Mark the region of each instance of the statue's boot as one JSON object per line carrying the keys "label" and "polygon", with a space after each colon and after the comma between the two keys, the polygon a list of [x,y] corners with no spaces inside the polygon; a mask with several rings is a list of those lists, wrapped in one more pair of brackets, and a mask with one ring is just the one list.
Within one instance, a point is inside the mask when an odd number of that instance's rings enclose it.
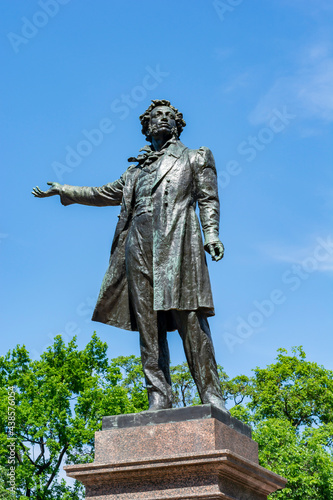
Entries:
{"label": "statue's boot", "polygon": [[171,408],[173,406],[172,405],[171,401],[159,393],[154,391],[153,391],[148,394],[149,402],[149,411],[153,411]]}
{"label": "statue's boot", "polygon": [[214,395],[206,394],[204,400],[204,404],[210,404],[215,407],[219,409],[228,414],[230,414],[225,405],[225,404],[224,400],[220,397]]}

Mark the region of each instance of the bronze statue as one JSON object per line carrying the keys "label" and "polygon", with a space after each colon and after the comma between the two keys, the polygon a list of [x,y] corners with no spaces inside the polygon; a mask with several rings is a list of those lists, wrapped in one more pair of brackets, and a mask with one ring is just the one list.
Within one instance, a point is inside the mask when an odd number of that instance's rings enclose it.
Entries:
{"label": "bronze statue", "polygon": [[[213,345],[207,317],[215,315],[204,248],[216,262],[223,257],[224,248],[219,238],[219,205],[216,170],[213,155],[208,148],[202,147],[197,150],[188,149],[178,139],[186,124],[181,113],[166,100],[153,100],[151,105],[140,117],[142,131],[150,145],[141,149],[142,153],[138,157],[128,159],[132,163],[119,179],[100,187],[78,187],[49,182],[50,187],[46,192],[37,187],[33,189],[34,196],[41,198],[59,194],[63,205],[76,203],[97,206],[120,205],[121,209],[112,245],[109,266],[103,281],[92,320],[129,330],[139,331],[142,362],[148,394],[150,410],[171,408],[171,381],[169,369],[169,352],[166,333],[177,329],[181,335],[188,364],[203,404],[210,403],[226,412],[217,371]],[[205,240],[203,244],[198,217],[195,211],[197,203],[199,207],[201,224]]]}

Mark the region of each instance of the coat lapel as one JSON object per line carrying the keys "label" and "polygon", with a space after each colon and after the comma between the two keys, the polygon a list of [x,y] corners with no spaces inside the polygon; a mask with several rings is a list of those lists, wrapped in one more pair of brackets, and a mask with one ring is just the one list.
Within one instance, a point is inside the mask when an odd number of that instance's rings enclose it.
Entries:
{"label": "coat lapel", "polygon": [[134,190],[135,182],[141,170],[141,168],[137,167],[131,171],[130,177],[126,183],[125,184],[123,192],[123,202],[125,205],[125,209],[128,215],[131,211],[132,201]]}
{"label": "coat lapel", "polygon": [[179,140],[176,144],[171,144],[166,152],[158,163],[157,165],[156,175],[152,188],[153,190],[162,179],[170,170],[183,153],[186,148]]}

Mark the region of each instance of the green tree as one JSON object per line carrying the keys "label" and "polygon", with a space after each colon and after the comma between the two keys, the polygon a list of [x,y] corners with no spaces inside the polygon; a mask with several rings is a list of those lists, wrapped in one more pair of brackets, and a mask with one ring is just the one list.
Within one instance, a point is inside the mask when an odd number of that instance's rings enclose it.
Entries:
{"label": "green tree", "polygon": [[172,399],[173,407],[185,407],[190,405],[197,404],[198,396],[193,379],[190,373],[187,363],[184,362],[180,365],[173,366],[170,370],[171,371],[172,387]]}
{"label": "green tree", "polygon": [[[171,368],[171,372],[173,399],[173,407],[196,405],[201,404],[198,392],[189,370],[188,364],[185,362],[180,365],[172,366]],[[218,364],[218,372],[221,383],[221,387],[224,400],[227,404],[230,400],[235,406],[241,404],[246,396],[248,396],[251,390],[249,384],[249,378],[243,375],[230,379],[222,367]]]}
{"label": "green tree", "polygon": [[297,433],[293,425],[287,420],[270,418],[261,422],[256,426],[253,437],[259,443],[259,453],[260,465],[277,473],[287,478],[288,482],[286,486],[282,491],[273,494],[268,498],[300,500],[306,499],[317,500],[333,500],[333,494],[332,425],[327,423],[317,428],[305,429],[302,433]]}
{"label": "green tree", "polygon": [[[0,426],[1,430],[0,443],[0,465],[6,466],[8,454],[8,387],[15,386],[15,399],[16,485],[20,500],[31,498],[38,500],[83,499],[83,490],[78,482],[72,489],[58,476],[64,463],[79,463],[93,461],[94,433],[101,428],[102,415],[122,414],[147,409],[148,405],[143,383],[143,376],[138,359],[133,356],[126,358],[118,358],[109,363],[106,356],[107,346],[94,335],[84,350],[78,350],[75,338],[66,346],[59,335],[55,338],[54,345],[41,355],[40,360],[32,361],[25,347],[18,346],[0,359]],[[4,477],[4,487],[8,487],[8,480]]]}
{"label": "green tree", "polygon": [[253,409],[256,420],[260,421],[266,418],[282,418],[288,420],[296,429],[326,423],[333,422],[333,372],[313,362],[307,361],[302,347],[294,347],[290,356],[285,349],[278,349],[277,362],[264,369],[256,368],[254,377],[252,381],[252,399],[249,408]]}
{"label": "green tree", "polygon": [[8,471],[6,467],[0,466],[0,500],[12,500],[15,498],[13,493],[12,492],[8,490]]}
{"label": "green tree", "polygon": [[313,362],[307,361],[302,347],[294,347],[290,356],[285,349],[279,349],[276,362],[263,369],[255,368],[253,377],[248,381],[247,392],[248,398],[245,404],[234,407],[231,411],[233,415],[252,425],[254,430],[253,437],[259,444],[259,460],[261,465],[287,478],[288,482],[285,489],[269,496],[281,500],[299,500],[303,499],[320,500],[333,500],[333,372]]}

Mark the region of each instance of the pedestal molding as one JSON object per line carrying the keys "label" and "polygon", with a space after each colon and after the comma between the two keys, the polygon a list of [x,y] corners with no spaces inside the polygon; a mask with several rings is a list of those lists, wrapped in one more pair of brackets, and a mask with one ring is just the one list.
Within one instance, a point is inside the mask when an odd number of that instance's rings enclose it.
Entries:
{"label": "pedestal molding", "polygon": [[280,476],[228,450],[221,450],[218,452],[208,452],[195,456],[188,454],[170,458],[136,460],[135,462],[120,462],[112,464],[99,464],[91,463],[65,466],[64,468],[68,476],[78,480],[87,485],[96,483],[96,475],[100,482],[106,482],[110,480],[115,480],[120,481],[124,479],[128,480],[130,474],[133,480],[147,475],[152,476],[152,474],[160,475],[164,469],[168,469],[168,473],[179,474],[184,474],[185,471],[190,470],[194,473],[196,469],[200,469],[200,474],[217,473],[222,477],[231,478],[264,495],[267,495],[285,486],[286,480]]}

